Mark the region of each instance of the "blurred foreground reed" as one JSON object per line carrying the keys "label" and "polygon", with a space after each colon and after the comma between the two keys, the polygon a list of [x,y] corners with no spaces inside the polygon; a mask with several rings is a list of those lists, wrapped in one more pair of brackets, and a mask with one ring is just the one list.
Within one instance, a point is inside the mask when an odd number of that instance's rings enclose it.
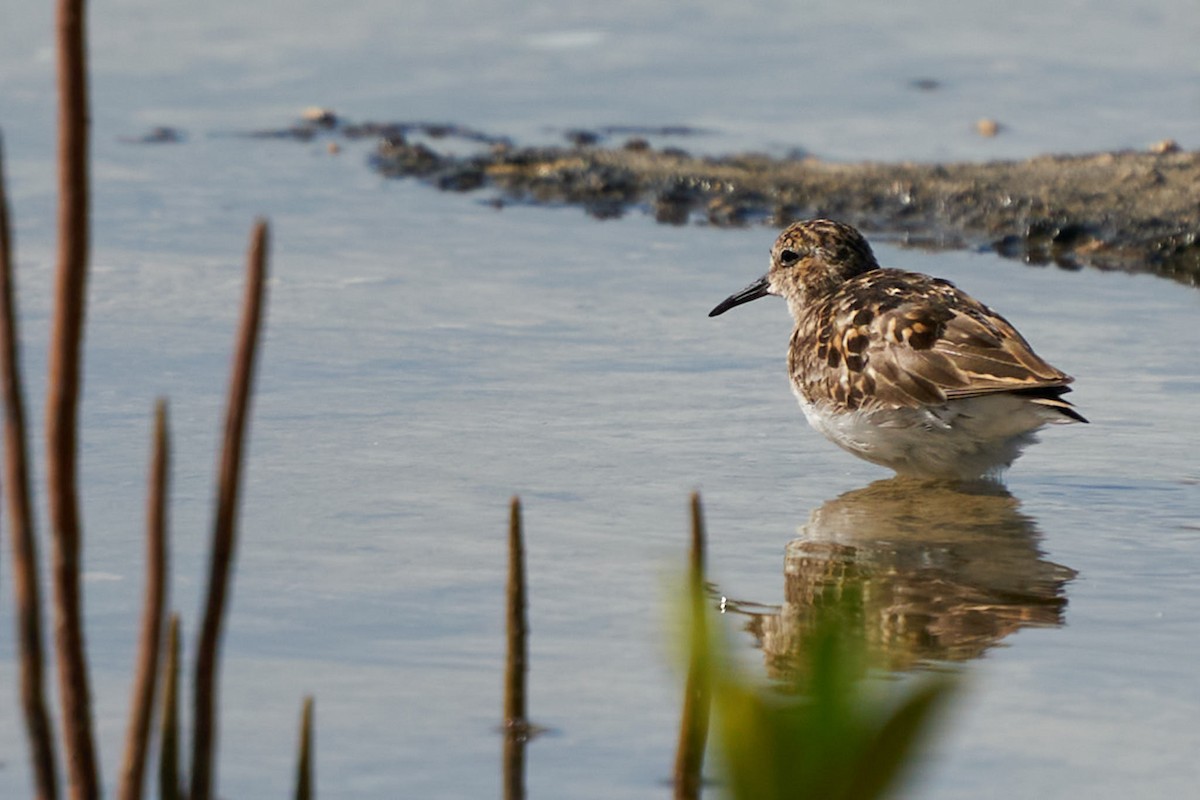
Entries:
{"label": "blurred foreground reed", "polygon": [[[100,798],[103,784],[94,741],[91,693],[80,581],[84,536],[78,494],[78,425],[90,242],[89,109],[84,0],[58,0],[56,14],[59,119],[58,134],[58,249],[46,394],[46,493],[49,521],[51,594],[62,752],[68,797]],[[169,438],[166,400],[155,403],[147,510],[146,588],[125,751],[118,779],[118,797],[133,800],[142,796],[156,691],[162,671],[163,697],[160,796],[177,798],[188,781],[192,800],[206,800],[215,795],[212,760],[216,736],[217,680],[225,604],[236,548],[237,512],[244,447],[265,296],[268,232],[265,220],[254,225],[248,257],[242,315],[231,371],[223,446],[218,470],[208,584],[195,665],[190,781],[178,761],[178,616],[172,619],[166,665],[162,670],[168,590],[167,488],[169,472]],[[60,795],[59,751],[46,698],[42,595],[31,487],[23,380],[20,367],[13,256],[0,141],[0,370],[4,386],[5,442],[4,478],[10,522],[22,711],[29,745],[34,796],[50,800]],[[305,700],[296,795],[310,796],[312,698]]]}

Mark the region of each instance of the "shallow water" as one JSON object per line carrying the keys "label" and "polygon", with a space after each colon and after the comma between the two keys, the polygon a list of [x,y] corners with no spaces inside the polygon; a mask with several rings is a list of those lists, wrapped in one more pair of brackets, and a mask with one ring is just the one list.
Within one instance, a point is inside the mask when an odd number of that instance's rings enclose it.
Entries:
{"label": "shallow water", "polygon": [[[271,302],[249,453],[242,542],[223,671],[221,794],[257,798],[287,787],[301,695],[317,694],[318,791],[329,797],[465,797],[497,793],[506,501],[516,492],[525,500],[532,631],[530,715],[553,731],[529,747],[530,797],[665,797],[680,689],[670,644],[668,585],[684,555],[687,492],[704,491],[713,578],[729,598],[787,609],[797,576],[797,537],[852,545],[878,592],[932,620],[947,649],[914,652],[897,636],[896,659],[969,659],[969,690],[913,782],[913,798],[1186,796],[1194,784],[1200,702],[1193,688],[1200,556],[1195,292],[1154,277],[1030,268],[983,253],[930,253],[877,244],[883,262],[947,276],[1009,317],[1046,358],[1079,378],[1073,399],[1093,424],[1052,430],[1014,466],[1005,493],[980,499],[995,525],[970,537],[903,534],[881,525],[898,517],[886,471],[852,459],[807,429],[782,369],[789,324],[783,304],[765,299],[712,321],[707,309],[763,271],[773,231],[659,227],[640,215],[599,224],[575,209],[505,208],[372,175],[363,143],[331,158],[320,146],[208,136],[212,132],[280,125],[306,103],[327,102],[354,117],[450,119],[531,139],[596,123],[694,123],[713,132],[685,145],[699,149],[806,147],[830,158],[979,158],[1142,145],[1164,136],[1199,142],[1191,4],[1018,6],[987,20],[935,2],[851,20],[832,8],[742,11],[716,6],[683,17],[667,6],[558,6],[528,13],[506,5],[364,4],[342,7],[337,26],[323,24],[326,7],[298,3],[294,19],[230,4],[165,11],[126,1],[95,20],[96,254],[90,297],[83,454],[89,640],[106,777],[114,775],[140,590],[142,487],[152,398],[169,394],[177,454],[173,485],[174,601],[194,629],[221,401],[250,220],[263,212],[273,221]],[[18,248],[31,411],[40,410],[53,220],[47,19],[5,16],[0,51],[0,100]],[[0,726],[0,797],[25,795],[24,746],[15,725]],[[115,141],[160,123],[184,127],[190,138],[179,146],[133,147]],[[935,533],[947,502],[934,496],[903,513]],[[1011,127],[994,141],[975,137],[969,124],[986,113]],[[15,686],[10,636],[0,637],[0,685]],[[12,630],[5,565],[0,630]],[[0,692],[0,719],[16,718],[12,690]],[[942,79],[930,94],[907,88],[910,78]],[[913,594],[939,580],[946,593]]]}

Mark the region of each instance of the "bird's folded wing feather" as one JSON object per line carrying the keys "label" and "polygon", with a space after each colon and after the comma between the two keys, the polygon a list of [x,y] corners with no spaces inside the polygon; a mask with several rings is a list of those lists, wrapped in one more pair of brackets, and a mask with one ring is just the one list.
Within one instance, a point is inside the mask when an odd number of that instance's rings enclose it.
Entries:
{"label": "bird's folded wing feather", "polygon": [[968,397],[998,392],[1065,386],[1073,379],[1036,355],[1021,335],[1005,319],[947,283],[937,282],[926,295],[905,301],[874,316],[866,332],[870,341],[864,352],[864,372],[874,378],[876,398],[890,405],[909,407],[940,403],[948,399]]}

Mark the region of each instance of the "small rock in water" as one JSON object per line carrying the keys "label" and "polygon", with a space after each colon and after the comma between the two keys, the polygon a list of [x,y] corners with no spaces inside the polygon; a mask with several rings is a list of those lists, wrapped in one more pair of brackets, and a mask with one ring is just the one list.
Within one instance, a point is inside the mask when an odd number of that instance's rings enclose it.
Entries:
{"label": "small rock in water", "polygon": [[337,124],[338,120],[336,113],[333,110],[316,106],[311,106],[303,110],[300,118],[305,122],[324,127],[332,127]]}
{"label": "small rock in water", "polygon": [[975,123],[976,132],[981,136],[987,138],[995,137],[1000,132],[1001,128],[1000,123],[993,119],[989,118],[981,118]]}
{"label": "small rock in water", "polygon": [[160,126],[152,129],[144,135],[137,137],[122,137],[119,141],[132,144],[153,144],[176,143],[183,141],[184,137],[183,132],[177,129],[165,126]]}

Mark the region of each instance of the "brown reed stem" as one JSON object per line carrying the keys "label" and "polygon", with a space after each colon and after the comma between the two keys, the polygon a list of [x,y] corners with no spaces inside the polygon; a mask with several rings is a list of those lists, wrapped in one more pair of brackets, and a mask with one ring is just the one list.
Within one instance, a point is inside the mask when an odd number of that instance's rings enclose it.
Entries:
{"label": "brown reed stem", "polygon": [[35,796],[41,800],[53,800],[59,796],[53,728],[44,697],[44,650],[41,616],[41,604],[33,513],[31,502],[24,404],[15,305],[15,280],[9,219],[4,183],[2,141],[0,141],[0,370],[2,374],[5,414],[5,480],[11,526],[15,610],[21,677],[21,701],[29,745]]}
{"label": "brown reed stem", "polygon": [[506,599],[507,656],[506,661],[504,722],[509,727],[526,722],[526,704],[527,644],[526,591],[523,537],[520,499],[514,496],[510,504],[509,536],[508,541],[508,573]]}
{"label": "brown reed stem", "polygon": [[310,695],[305,698],[302,710],[300,738],[295,796],[296,800],[311,800],[313,793],[313,781],[312,750],[314,707],[314,698]]}
{"label": "brown reed stem", "polygon": [[705,535],[699,494],[691,494],[691,545],[688,584],[690,643],[689,663],[674,772],[674,797],[678,800],[696,800],[701,794],[703,763],[707,738],[710,703],[710,695],[704,658],[707,624],[704,601],[705,562]]}
{"label": "brown reed stem", "polygon": [[191,800],[209,800],[213,792],[213,754],[216,736],[214,710],[217,700],[217,673],[219,649],[228,586],[236,542],[236,516],[242,458],[257,347],[261,324],[266,269],[268,229],[266,221],[259,220],[254,227],[248,256],[246,284],[240,325],[227,401],[223,449],[219,470],[217,504],[212,538],[208,592],[197,648],[194,677]]}
{"label": "brown reed stem", "polygon": [[530,732],[526,712],[527,646],[528,629],[523,536],[520,499],[513,496],[510,506],[508,549],[508,576],[506,594],[506,627],[507,647],[504,700],[504,746],[503,763],[505,800],[522,800],[525,796],[524,774],[525,748]]}
{"label": "brown reed stem", "polygon": [[168,626],[165,662],[163,672],[164,684],[162,698],[162,718],[160,742],[159,791],[159,800],[179,800],[182,796],[178,754],[179,725],[178,720],[178,679],[180,656],[180,619],[178,613],[172,613]]}
{"label": "brown reed stem", "polygon": [[77,433],[82,344],[89,249],[89,191],[88,160],[89,122],[84,0],[56,0],[56,18],[59,118],[58,147],[59,181],[58,242],[54,313],[48,367],[46,422],[47,498],[51,528],[51,553],[58,671],[69,793],[74,798],[98,798],[100,783],[91,727],[90,691],[85,644],[80,581],[82,538],[78,504],[77,473]]}
{"label": "brown reed stem", "polygon": [[147,501],[146,547],[147,551],[144,603],[136,671],[133,686],[129,724],[117,796],[122,800],[139,800],[142,796],[146,757],[163,634],[168,566],[166,522],[166,505],[169,460],[169,442],[166,401],[160,398],[155,406],[153,442]]}

